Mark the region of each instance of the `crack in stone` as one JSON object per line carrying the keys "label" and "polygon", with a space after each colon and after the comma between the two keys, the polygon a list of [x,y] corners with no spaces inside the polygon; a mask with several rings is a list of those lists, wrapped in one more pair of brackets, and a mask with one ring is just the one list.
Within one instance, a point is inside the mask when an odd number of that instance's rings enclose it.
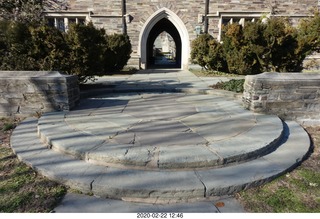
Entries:
{"label": "crack in stone", "polygon": [[90,183],[90,191],[94,190],[93,189],[93,185],[94,181],[93,179]]}
{"label": "crack in stone", "polygon": [[[108,137],[110,138],[108,139],[112,139],[114,138],[120,134],[122,133],[126,133],[130,131],[131,128],[132,130],[132,127],[136,126],[136,125],[141,123],[143,120],[141,120],[131,125],[124,130],[118,131],[113,135]],[[135,135],[137,134],[133,134]],[[135,140],[135,136],[134,137]]]}
{"label": "crack in stone", "polygon": [[193,133],[192,129],[190,128],[187,129],[181,132],[188,133]]}
{"label": "crack in stone", "polygon": [[102,145],[106,143],[106,140],[102,140],[99,144],[95,145],[94,147],[89,150],[90,151],[95,150],[102,146]]}
{"label": "crack in stone", "polygon": [[110,139],[112,139],[119,135],[121,132],[122,131],[120,131],[116,132],[114,135],[107,137]]}
{"label": "crack in stone", "polygon": [[194,172],[196,176],[202,184],[204,187],[204,192],[203,197],[207,197],[206,192],[207,192],[207,188],[205,184],[202,180],[198,172],[195,170]]}
{"label": "crack in stone", "polygon": [[121,111],[121,113],[123,113],[127,107],[128,105],[127,103]]}
{"label": "crack in stone", "polygon": [[134,145],[136,141],[136,134],[135,132],[132,140],[132,141],[129,142],[129,144],[133,144]]}
{"label": "crack in stone", "polygon": [[214,154],[218,157],[220,162],[218,163],[222,164],[226,163],[225,162],[224,156],[223,158],[218,152],[214,150],[210,147],[209,148],[210,142],[206,142],[205,147]]}

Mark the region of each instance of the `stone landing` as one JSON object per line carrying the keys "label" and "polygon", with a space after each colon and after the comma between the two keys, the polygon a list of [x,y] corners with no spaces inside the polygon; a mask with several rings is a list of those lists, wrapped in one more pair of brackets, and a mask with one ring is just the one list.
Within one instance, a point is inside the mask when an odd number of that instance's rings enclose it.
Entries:
{"label": "stone landing", "polygon": [[260,157],[276,149],[283,137],[283,123],[278,117],[252,113],[244,109],[237,103],[229,101],[224,98],[210,95],[196,95],[176,93],[156,94],[131,94],[125,94],[94,98],[85,100],[78,109],[67,113],[63,112],[46,114],[38,120],[38,133],[42,142],[50,148],[73,156],[78,159],[104,166],[117,166],[138,169],[148,169],[152,170],[213,168]]}
{"label": "stone landing", "polygon": [[40,119],[31,118],[26,120],[14,130],[11,141],[12,147],[19,158],[49,178],[59,181],[75,189],[102,197],[142,202],[163,203],[206,199],[214,196],[229,195],[244,189],[263,184],[296,167],[306,156],[310,147],[309,135],[295,122],[289,121],[284,122],[275,116],[253,113],[244,109],[239,102],[222,96],[178,93],[148,93],[128,93],[104,95],[86,99],[73,111],[44,114]]}

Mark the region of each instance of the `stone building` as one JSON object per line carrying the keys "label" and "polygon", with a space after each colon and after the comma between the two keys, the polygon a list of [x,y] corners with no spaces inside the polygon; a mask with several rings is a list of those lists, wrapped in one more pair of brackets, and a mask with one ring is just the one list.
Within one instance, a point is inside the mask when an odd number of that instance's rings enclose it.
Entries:
{"label": "stone building", "polygon": [[53,0],[51,5],[46,11],[46,15],[50,23],[63,30],[67,31],[69,22],[87,22],[91,21],[97,27],[104,28],[108,34],[117,33],[127,33],[131,40],[133,50],[129,64],[144,69],[150,67],[152,58],[154,42],[158,35],[164,31],[171,35],[176,45],[177,68],[187,69],[189,64],[190,48],[190,42],[197,37],[197,35],[204,32],[208,32],[216,38],[220,39],[222,24],[230,22],[239,22],[241,23],[254,20],[264,16],[282,16],[289,17],[294,24],[301,18],[312,15],[312,10],[320,7],[320,0],[213,0],[186,0],[182,1],[172,0]]}

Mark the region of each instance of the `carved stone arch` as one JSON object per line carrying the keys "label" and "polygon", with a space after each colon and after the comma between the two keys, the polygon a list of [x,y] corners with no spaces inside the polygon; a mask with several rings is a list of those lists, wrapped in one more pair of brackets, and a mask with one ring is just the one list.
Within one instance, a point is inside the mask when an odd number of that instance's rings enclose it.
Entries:
{"label": "carved stone arch", "polygon": [[164,7],[158,10],[151,15],[146,21],[142,27],[139,37],[138,54],[140,58],[140,68],[144,69],[148,68],[148,42],[149,34],[158,23],[163,21],[163,19],[167,19],[175,28],[180,38],[181,44],[181,69],[188,69],[188,65],[190,53],[190,47],[189,34],[187,29],[183,21],[179,17],[179,16],[167,8]]}

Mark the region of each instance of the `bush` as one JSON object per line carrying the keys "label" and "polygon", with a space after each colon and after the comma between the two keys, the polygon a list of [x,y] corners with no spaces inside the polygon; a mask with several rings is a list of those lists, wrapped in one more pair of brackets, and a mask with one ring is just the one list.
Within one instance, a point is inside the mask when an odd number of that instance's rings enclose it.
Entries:
{"label": "bush", "polygon": [[221,71],[226,71],[227,65],[223,55],[223,52],[221,44],[210,35],[208,34],[202,34],[196,39],[192,42],[192,45],[191,58],[193,61],[193,63],[198,64],[202,67],[208,70]]}
{"label": "bush", "polygon": [[207,69],[208,63],[206,58],[209,54],[209,43],[213,38],[211,35],[207,34],[203,34],[199,36],[194,40],[192,42],[191,48],[192,46],[191,54],[191,58],[193,61],[193,63],[198,64],[202,67],[206,69]]}
{"label": "bush", "polygon": [[102,28],[101,30],[95,28],[92,23],[87,24],[89,25],[75,24],[70,25],[68,32],[66,35],[66,41],[70,49],[70,53],[68,59],[69,68],[67,70],[68,74],[77,75],[80,81],[84,82],[90,79],[94,78],[95,75],[101,75],[103,71],[103,64],[102,54],[103,48],[105,44],[105,32]]}
{"label": "bush", "polygon": [[106,35],[106,45],[103,53],[104,71],[107,72],[118,71],[123,69],[123,68],[127,63],[131,56],[130,55],[132,52],[132,47],[128,35],[120,34],[115,34],[111,35]]}
{"label": "bush", "polygon": [[8,45],[7,41],[6,34],[5,34],[8,28],[9,22],[4,21],[0,21],[0,69],[1,69],[3,65],[5,60],[4,60],[8,50]]}
{"label": "bush", "polygon": [[0,69],[5,70],[34,70],[36,62],[32,57],[30,53],[32,50],[32,42],[31,35],[28,28],[28,25],[18,22],[0,21],[1,25],[0,24],[2,34],[1,35],[1,52],[3,55],[0,61]]}
{"label": "bush", "polygon": [[256,22],[246,22],[244,26],[235,23],[226,25],[223,29],[222,43],[220,47],[216,46],[217,42],[208,34],[200,36],[192,42],[191,58],[195,61],[194,62],[207,69],[224,66],[225,61],[227,68],[221,67],[227,71],[225,72],[243,75],[254,74],[271,71],[276,72],[300,72],[303,68],[303,62],[307,55],[320,50],[320,17],[318,12],[312,17],[308,18],[301,21],[299,28],[293,27],[286,18],[273,17],[264,22],[261,19]]}
{"label": "bush", "polygon": [[245,79],[231,79],[230,81],[224,82],[219,82],[211,87],[217,89],[221,89],[230,91],[238,93],[242,93],[244,90],[244,85]]}
{"label": "bush", "polygon": [[231,24],[226,27],[226,33],[223,38],[224,48],[229,70],[231,73],[244,74],[257,74],[265,71],[284,72],[302,71],[302,63],[305,57],[303,53],[298,53],[297,51],[298,45],[297,30],[291,26],[287,20],[283,18],[273,17],[268,19],[267,23],[263,23],[260,21],[253,23],[246,23],[244,28],[238,24]]}
{"label": "bush", "polygon": [[131,45],[128,35],[116,34],[109,36],[106,35],[104,29],[96,29],[91,22],[87,25],[77,24],[70,25],[68,33],[63,33],[53,27],[44,26],[40,25],[36,26],[20,22],[0,20],[0,70],[49,70],[55,70],[78,76],[81,83],[94,78],[94,76],[100,76],[112,71],[119,71],[125,66],[130,58],[131,51]]}
{"label": "bush", "polygon": [[216,40],[215,39],[211,39],[213,40],[209,41],[209,53],[207,57],[205,57],[208,64],[208,66],[209,70],[218,71],[227,71],[227,63],[223,53],[223,48],[221,44]]}
{"label": "bush", "polygon": [[256,54],[252,50],[252,45],[250,45],[249,40],[244,37],[245,32],[245,28],[238,24],[231,24],[225,27],[226,30],[223,39],[223,50],[224,54],[227,64],[228,68],[228,72],[235,74],[245,75],[248,74],[254,74],[258,71],[260,71],[259,65],[256,59]]}
{"label": "bush", "polygon": [[38,66],[37,67],[38,70],[56,70],[67,71],[69,66],[68,59],[70,51],[69,47],[64,39],[65,35],[57,29],[53,27],[45,26],[41,26],[37,27],[30,27],[31,36],[33,45],[32,56],[37,62]]}
{"label": "bush", "polygon": [[287,72],[298,72],[303,69],[302,64],[305,57],[301,54],[296,52],[298,47],[297,33],[297,29],[291,26],[287,20],[283,18],[273,18],[269,19],[264,31],[263,34],[265,41],[265,51],[263,54],[263,58],[265,63],[264,67],[264,71]]}
{"label": "bush", "polygon": [[299,43],[298,52],[304,53],[308,54],[308,55],[314,51],[320,52],[320,12],[316,11],[313,17],[305,19],[302,19],[299,25],[298,30],[298,41]]}

